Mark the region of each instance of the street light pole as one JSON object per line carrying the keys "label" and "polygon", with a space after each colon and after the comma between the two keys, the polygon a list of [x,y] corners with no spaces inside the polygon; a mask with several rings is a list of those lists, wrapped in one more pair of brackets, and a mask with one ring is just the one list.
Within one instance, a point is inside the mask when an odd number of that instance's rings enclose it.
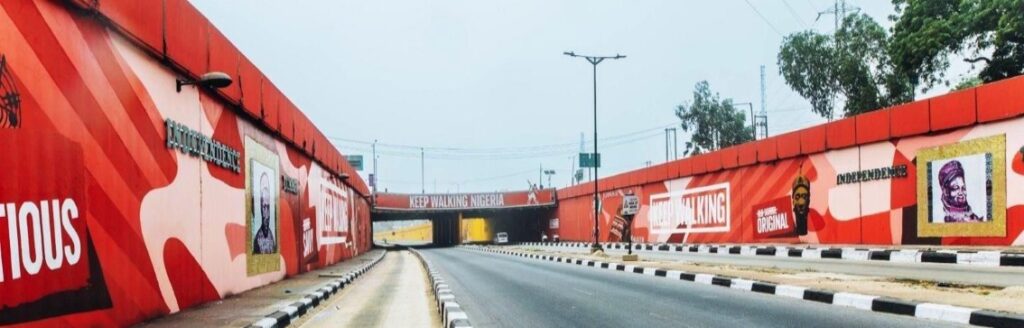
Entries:
{"label": "street light pole", "polygon": [[750,140],[756,140],[756,126],[755,117],[753,109],[752,102],[744,102],[740,103],[733,103],[733,105],[748,105],[750,110],[751,123],[752,131],[752,139]]}
{"label": "street light pole", "polygon": [[424,157],[425,159],[424,153],[425,155],[424,148],[421,147],[421,193],[425,195],[425,173],[424,175],[425,170]]}
{"label": "street light pole", "polygon": [[597,124],[597,93],[596,70],[597,65],[606,59],[623,59],[627,56],[617,54],[614,56],[594,56],[578,55],[571,51],[562,53],[568,56],[585,58],[588,62],[592,64],[593,80],[593,109],[594,119],[593,124],[594,128],[593,132],[594,146],[594,165],[593,169],[594,175],[593,179],[594,189],[594,219],[593,242],[591,249],[592,252],[602,249],[599,243],[599,219],[600,207],[598,181],[598,170],[599,162]]}

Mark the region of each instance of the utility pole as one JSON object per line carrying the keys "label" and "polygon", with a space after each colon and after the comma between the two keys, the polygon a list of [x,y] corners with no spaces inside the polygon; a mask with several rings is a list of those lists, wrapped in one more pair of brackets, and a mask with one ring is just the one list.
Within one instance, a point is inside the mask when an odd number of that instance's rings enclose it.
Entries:
{"label": "utility pole", "polygon": [[766,90],[765,70],[765,66],[761,64],[760,68],[761,106],[760,119],[761,135],[762,139],[766,138],[768,137],[767,122],[768,118],[767,117]]}
{"label": "utility pole", "polygon": [[[835,0],[833,9],[831,9],[819,12],[815,21],[818,21],[822,15],[827,15],[829,14],[834,15],[834,34],[840,30],[841,23],[846,16],[848,11],[856,13],[860,11],[860,8],[855,6],[847,7],[845,0]],[[832,107],[828,114],[828,121],[831,122],[834,115],[836,105],[835,104],[836,100],[834,95],[831,97]]]}
{"label": "utility pole", "polygon": [[[579,153],[581,154],[585,152],[585,139],[584,134],[582,131],[580,134],[580,146]],[[588,174],[587,179],[588,177],[588,180],[592,178],[592,168],[591,170],[587,170]],[[582,166],[580,169],[582,170]],[[583,179],[578,179],[581,180]]]}
{"label": "utility pole", "polygon": [[570,161],[570,185],[575,185],[577,181],[576,178],[575,172],[576,172],[575,166],[575,162],[576,160],[575,156],[571,156],[569,157]]}
{"label": "utility pole", "polygon": [[677,128],[665,128],[665,143],[666,161],[674,160],[678,158],[677,135]]}
{"label": "utility pole", "polygon": [[848,11],[853,12],[859,12],[861,8],[854,6],[847,6],[845,0],[836,0],[832,9],[827,10],[819,12],[815,21],[820,20],[821,16],[826,15],[834,15],[834,31],[838,31],[840,27],[843,20],[846,16]]}
{"label": "utility pole", "polygon": [[425,170],[424,157],[425,159],[424,152],[425,154],[424,149],[425,148],[421,147],[421,193],[425,195],[425,173],[424,175]]}
{"label": "utility pole", "polygon": [[373,166],[373,177],[371,180],[372,185],[373,189],[372,190],[373,194],[376,194],[377,190],[377,186],[376,188],[378,176],[377,169],[377,163],[376,146],[377,140],[375,139],[372,146]]}
{"label": "utility pole", "polygon": [[592,56],[578,55],[573,52],[564,52],[565,55],[572,57],[578,57],[585,58],[588,62],[592,64],[593,74],[593,95],[594,105],[593,109],[594,119],[594,163],[593,167],[594,175],[593,179],[594,187],[594,224],[593,237],[594,239],[591,251],[603,250],[599,243],[599,221],[600,207],[598,183],[598,170],[599,158],[598,145],[597,122],[597,90],[596,69],[598,64],[607,59],[611,59],[616,60],[626,58],[626,56],[617,54],[614,56]]}
{"label": "utility pole", "polygon": [[743,102],[741,103],[733,103],[734,106],[742,105],[746,105],[749,106],[750,118],[750,122],[752,130],[752,140],[757,140],[757,136],[756,129],[757,129],[756,118],[757,117],[754,112],[753,106],[751,102]]}

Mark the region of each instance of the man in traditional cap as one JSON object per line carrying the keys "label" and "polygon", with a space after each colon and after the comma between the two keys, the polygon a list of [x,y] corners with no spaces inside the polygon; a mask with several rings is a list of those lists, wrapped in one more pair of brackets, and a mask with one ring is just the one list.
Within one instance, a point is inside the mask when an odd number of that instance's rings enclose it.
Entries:
{"label": "man in traditional cap", "polygon": [[966,189],[967,188],[964,177],[964,169],[961,163],[957,159],[944,164],[939,171],[938,175],[941,191],[942,189],[941,199],[945,213],[944,222],[948,223],[971,222],[980,222],[984,220],[972,212],[970,205],[967,200]]}
{"label": "man in traditional cap", "polygon": [[271,216],[272,205],[270,179],[268,175],[265,173],[261,175],[261,190],[260,205],[261,225],[256,234],[253,241],[253,254],[272,254],[276,252],[277,246],[273,230]]}
{"label": "man in traditional cap", "polygon": [[807,221],[810,210],[810,181],[805,177],[799,174],[794,181],[792,187],[792,203],[795,222],[794,234],[798,236],[805,236],[808,230],[807,225]]}

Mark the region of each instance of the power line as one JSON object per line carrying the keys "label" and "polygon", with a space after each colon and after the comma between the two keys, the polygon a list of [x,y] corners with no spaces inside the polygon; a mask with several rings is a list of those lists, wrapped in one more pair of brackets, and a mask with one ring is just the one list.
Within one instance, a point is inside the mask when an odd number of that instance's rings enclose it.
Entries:
{"label": "power line", "polygon": [[[482,155],[495,154],[511,155],[520,154],[526,154],[550,152],[562,152],[566,149],[576,147],[574,142],[555,144],[509,147],[477,148],[445,147],[382,143],[377,141],[376,146],[390,148],[394,151],[399,151],[418,152],[421,148],[429,151],[433,153],[456,154],[478,154]],[[660,131],[667,127],[675,126],[677,123],[664,125],[598,139],[606,142],[626,139],[638,135],[655,131]],[[337,142],[370,146],[375,142],[330,136],[328,138]],[[388,150],[380,150],[386,152]]]}
{"label": "power line", "polygon": [[782,2],[788,10],[801,24],[805,29],[808,27],[806,23],[797,13],[788,2],[787,0],[782,0]]}
{"label": "power line", "polygon": [[[522,152],[514,153],[462,153],[440,152],[426,152],[423,156],[430,159],[449,160],[475,160],[492,161],[518,159],[541,158],[547,158],[577,153],[575,149],[571,147],[568,148],[539,150],[527,153]],[[648,131],[644,134],[631,133],[629,138],[621,138],[605,142],[611,147],[624,145],[652,138],[656,136],[660,136],[663,131]],[[418,151],[391,149],[393,150],[378,149],[377,154],[413,159],[419,159],[421,155]],[[358,152],[365,152],[371,150],[365,146],[343,146],[342,149],[349,150],[355,150]]]}
{"label": "power line", "polygon": [[747,5],[764,21],[767,25],[781,37],[783,35],[778,28],[775,27],[757,8],[747,0],[744,0]]}

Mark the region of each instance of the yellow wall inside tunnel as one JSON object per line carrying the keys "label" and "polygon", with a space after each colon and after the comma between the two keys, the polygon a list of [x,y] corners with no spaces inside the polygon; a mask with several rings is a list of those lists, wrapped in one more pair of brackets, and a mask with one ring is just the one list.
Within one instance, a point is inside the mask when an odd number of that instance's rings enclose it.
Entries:
{"label": "yellow wall inside tunnel", "polygon": [[461,242],[465,244],[468,243],[488,243],[492,241],[493,237],[492,227],[486,218],[462,218],[460,227],[461,235]]}
{"label": "yellow wall inside tunnel", "polygon": [[374,234],[374,241],[379,243],[385,240],[389,243],[414,242],[432,242],[433,238],[433,226],[430,221],[426,221],[423,223],[391,230],[387,230],[376,232]]}

